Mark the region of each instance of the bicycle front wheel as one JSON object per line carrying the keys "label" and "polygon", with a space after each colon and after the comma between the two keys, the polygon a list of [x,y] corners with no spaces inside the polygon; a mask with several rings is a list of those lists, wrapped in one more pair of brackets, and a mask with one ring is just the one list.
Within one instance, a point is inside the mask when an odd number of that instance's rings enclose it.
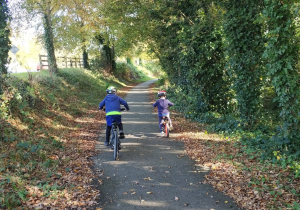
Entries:
{"label": "bicycle front wheel", "polygon": [[168,139],[169,137],[169,126],[167,122],[165,125],[165,134]]}
{"label": "bicycle front wheel", "polygon": [[118,156],[118,148],[119,150],[118,146],[117,131],[114,131],[114,160],[117,160]]}

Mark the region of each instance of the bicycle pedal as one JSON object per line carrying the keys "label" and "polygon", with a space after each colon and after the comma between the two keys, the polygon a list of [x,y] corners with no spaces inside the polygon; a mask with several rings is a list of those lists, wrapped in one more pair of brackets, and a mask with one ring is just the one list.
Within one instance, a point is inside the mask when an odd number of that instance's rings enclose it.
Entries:
{"label": "bicycle pedal", "polygon": [[124,133],[122,131],[119,136],[120,139],[124,139],[125,137]]}

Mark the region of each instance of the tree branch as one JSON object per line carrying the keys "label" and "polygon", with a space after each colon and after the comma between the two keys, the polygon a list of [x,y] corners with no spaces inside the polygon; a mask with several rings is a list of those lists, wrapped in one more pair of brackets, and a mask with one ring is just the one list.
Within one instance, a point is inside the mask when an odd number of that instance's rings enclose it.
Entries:
{"label": "tree branch", "polygon": [[188,17],[180,10],[179,11],[184,18],[187,19],[190,25],[194,25],[194,22]]}

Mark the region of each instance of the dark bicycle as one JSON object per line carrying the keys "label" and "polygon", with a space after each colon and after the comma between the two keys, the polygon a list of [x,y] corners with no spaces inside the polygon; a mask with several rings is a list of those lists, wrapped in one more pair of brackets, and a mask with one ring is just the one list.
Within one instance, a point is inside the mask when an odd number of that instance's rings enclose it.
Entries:
{"label": "dark bicycle", "polygon": [[[117,160],[118,158],[119,151],[121,148],[121,143],[119,137],[118,122],[114,121],[112,123],[111,135],[110,142],[109,144],[114,152],[113,158],[115,159],[113,160]],[[124,111],[126,109],[122,107],[120,111]]]}
{"label": "dark bicycle", "polygon": [[[121,151],[121,144],[119,136],[119,132],[118,127],[119,123],[115,121],[113,121],[112,124],[110,139],[109,145],[114,152],[114,160],[116,160],[118,159],[118,155],[120,149]],[[121,108],[120,112],[121,111],[125,111],[126,110],[125,108]],[[104,111],[105,111],[105,108],[101,109]]]}
{"label": "dark bicycle", "polygon": [[162,127],[163,125],[163,130],[165,134],[166,137],[169,138],[170,125],[169,118],[168,116],[163,116],[163,123]]}

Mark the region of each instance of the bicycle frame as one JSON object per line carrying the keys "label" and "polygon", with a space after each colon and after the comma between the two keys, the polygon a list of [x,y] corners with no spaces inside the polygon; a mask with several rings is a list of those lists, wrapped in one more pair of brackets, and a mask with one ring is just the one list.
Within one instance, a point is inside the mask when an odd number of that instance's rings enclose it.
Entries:
{"label": "bicycle frame", "polygon": [[119,145],[118,147],[119,142],[118,131],[118,123],[114,121],[112,124],[111,135],[110,141],[110,145],[113,146],[114,154],[114,160],[117,160],[119,151]]}
{"label": "bicycle frame", "polygon": [[[120,142],[119,137],[118,128],[118,124],[115,120],[112,124],[110,139],[109,145],[112,146],[113,146],[114,154],[114,160],[117,160],[118,159],[119,147]],[[121,108],[120,112],[121,111],[125,111],[125,108]],[[105,107],[104,106],[103,111],[105,111]]]}

